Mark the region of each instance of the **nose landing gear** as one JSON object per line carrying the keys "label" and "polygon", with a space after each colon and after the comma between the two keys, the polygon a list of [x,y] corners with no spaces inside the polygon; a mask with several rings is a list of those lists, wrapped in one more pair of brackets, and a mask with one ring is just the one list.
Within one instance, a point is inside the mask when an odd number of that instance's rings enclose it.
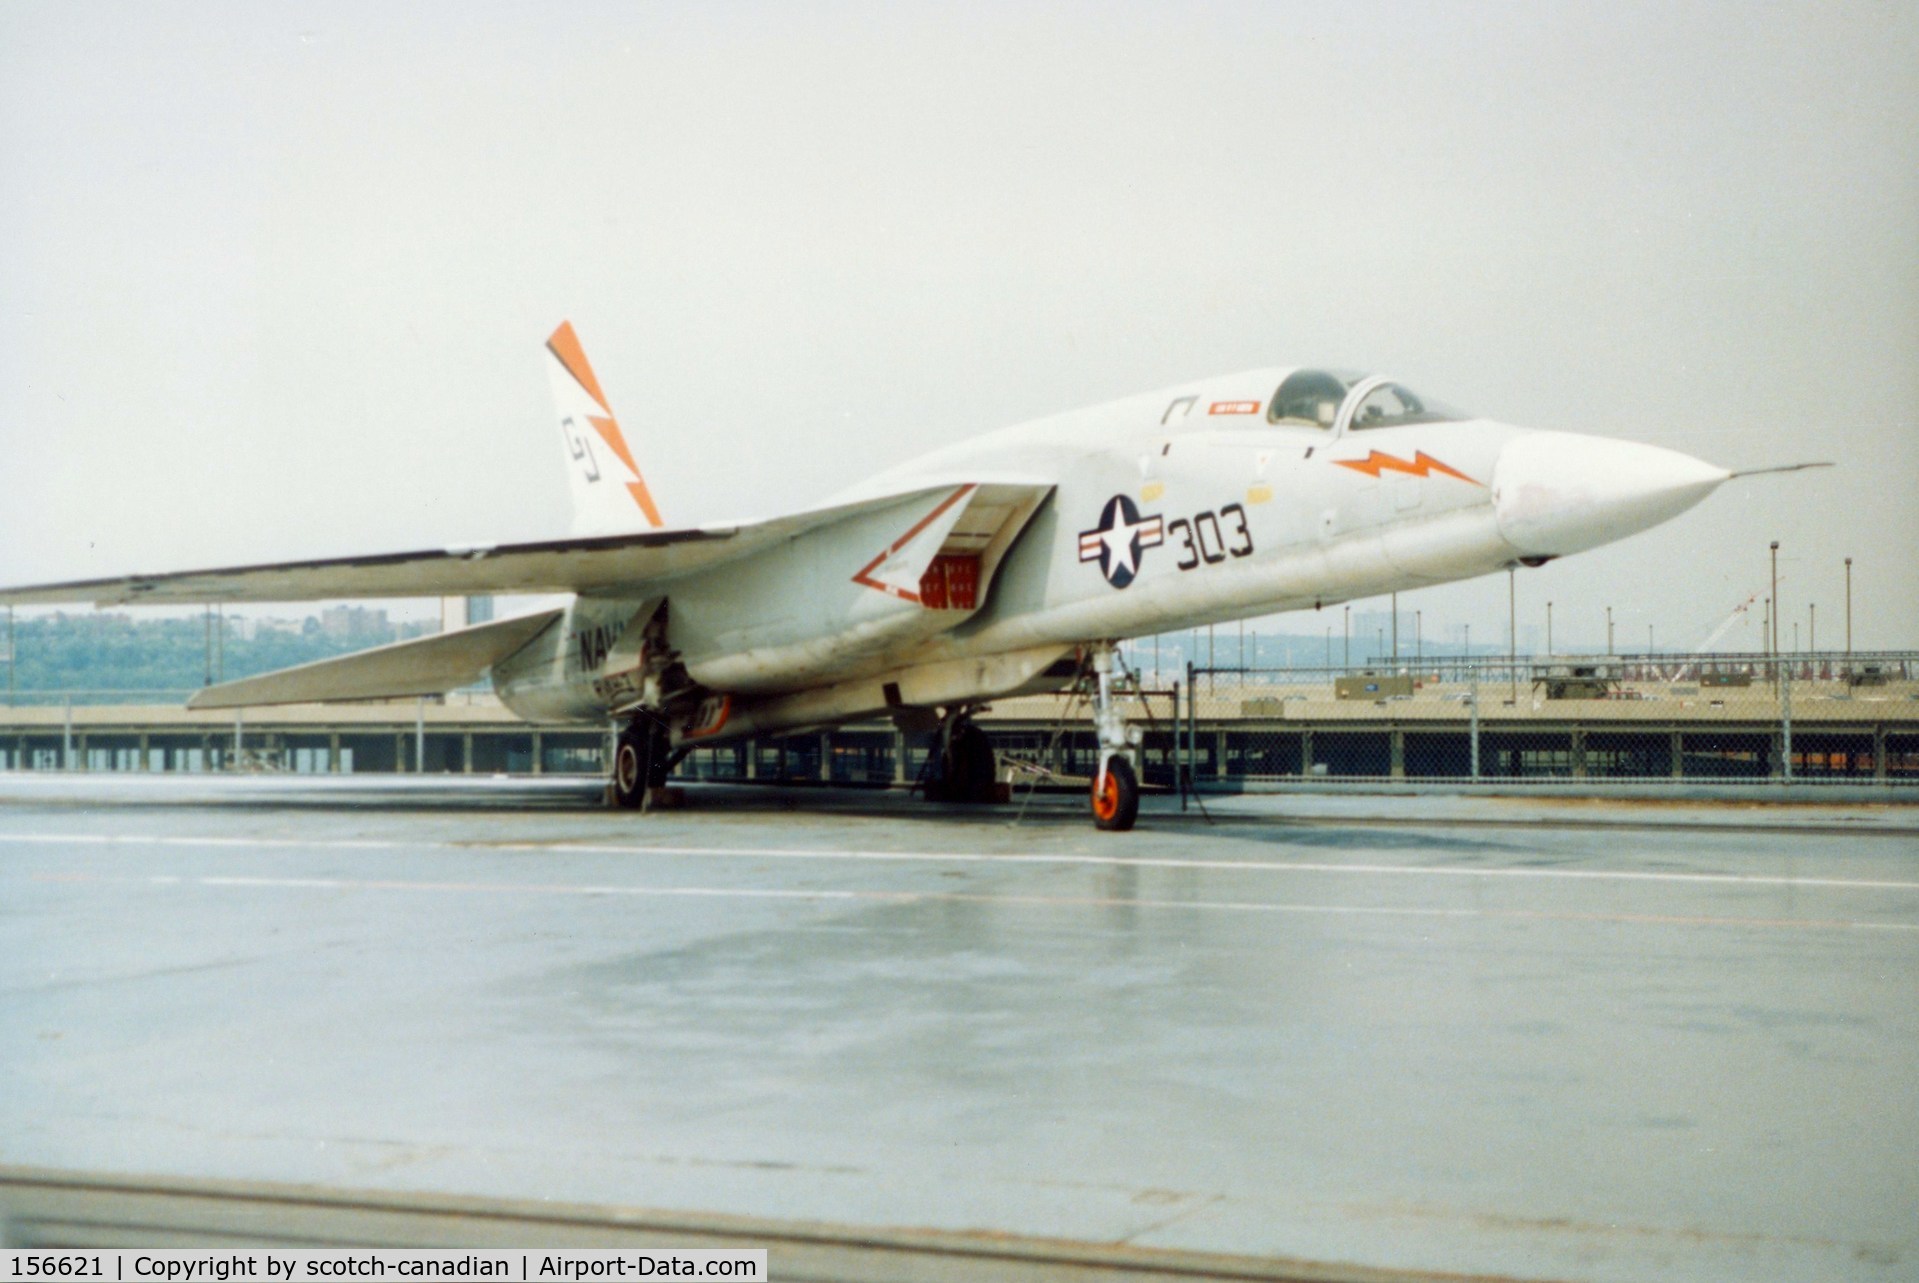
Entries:
{"label": "nose landing gear", "polygon": [[1091,806],[1096,828],[1105,831],[1125,831],[1134,828],[1139,806],[1139,780],[1131,757],[1139,739],[1137,731],[1129,727],[1112,689],[1113,647],[1101,646],[1092,656],[1096,681],[1094,718],[1098,739],[1099,766],[1092,783]]}
{"label": "nose landing gear", "polygon": [[1136,822],[1139,800],[1139,785],[1133,768],[1125,757],[1113,756],[1107,760],[1093,784],[1091,801],[1096,828],[1105,831],[1129,831]]}

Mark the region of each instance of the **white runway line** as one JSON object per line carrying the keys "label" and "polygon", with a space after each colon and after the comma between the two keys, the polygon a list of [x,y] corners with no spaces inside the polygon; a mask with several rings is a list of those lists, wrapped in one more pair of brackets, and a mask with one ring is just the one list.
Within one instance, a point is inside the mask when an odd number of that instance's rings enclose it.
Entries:
{"label": "white runway line", "polygon": [[1499,878],[1763,886],[1830,889],[1919,891],[1919,880],[1847,879],[1790,875],[1551,868],[1416,866],[1386,864],[1116,856],[1076,854],[884,851],[868,852],[785,848],[743,848],[633,844],[461,842],[376,839],[145,836],[102,834],[0,834],[0,843],[62,845],[139,846],[388,851],[454,851],[466,853],[526,853],[664,856],[690,858],[1011,865],[1050,865],[1242,872],[1301,873],[1495,879]]}
{"label": "white runway line", "polygon": [[1776,930],[1845,930],[1919,932],[1919,924],[1831,919],[1789,919],[1424,906],[1400,907],[1261,902],[1232,902],[1115,897],[875,890],[696,887],[652,887],[614,884],[485,883],[232,876],[181,877],[174,875],[118,876],[77,873],[29,875],[28,881],[43,884],[139,885],[281,890],[372,891],[769,900],[886,902],[899,904],[948,903],[1019,906],[1113,908],[1227,913],[1605,923],[1662,926],[1703,926]]}

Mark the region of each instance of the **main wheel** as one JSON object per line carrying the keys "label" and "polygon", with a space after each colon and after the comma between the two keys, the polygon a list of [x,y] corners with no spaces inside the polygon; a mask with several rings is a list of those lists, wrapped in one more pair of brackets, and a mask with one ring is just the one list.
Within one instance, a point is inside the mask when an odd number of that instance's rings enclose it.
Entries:
{"label": "main wheel", "polygon": [[665,728],[650,719],[641,719],[623,729],[617,740],[612,773],[612,784],[615,801],[622,808],[637,809],[643,806],[649,790],[665,784],[670,768],[670,743]]}
{"label": "main wheel", "polygon": [[622,808],[636,809],[642,806],[649,786],[650,767],[647,735],[636,727],[630,726],[620,733],[617,741],[612,774],[612,784],[615,802]]}
{"label": "main wheel", "polygon": [[1116,755],[1108,758],[1103,779],[1096,774],[1093,784],[1091,802],[1096,828],[1106,831],[1125,831],[1133,828],[1137,817],[1139,802],[1139,786],[1134,768],[1125,757]]}
{"label": "main wheel", "polygon": [[969,721],[954,729],[938,764],[937,774],[926,785],[926,798],[933,801],[967,803],[986,803],[994,800],[996,757],[990,739],[984,731]]}

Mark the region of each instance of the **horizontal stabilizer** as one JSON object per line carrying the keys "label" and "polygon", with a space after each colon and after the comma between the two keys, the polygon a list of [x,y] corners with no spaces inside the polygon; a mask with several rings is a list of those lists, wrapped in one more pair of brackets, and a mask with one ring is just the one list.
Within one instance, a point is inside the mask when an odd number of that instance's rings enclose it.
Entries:
{"label": "horizontal stabilizer", "polygon": [[189,709],[215,709],[299,703],[347,701],[438,694],[481,680],[492,667],[519,651],[563,614],[556,609],[406,641],[209,687],[189,699]]}

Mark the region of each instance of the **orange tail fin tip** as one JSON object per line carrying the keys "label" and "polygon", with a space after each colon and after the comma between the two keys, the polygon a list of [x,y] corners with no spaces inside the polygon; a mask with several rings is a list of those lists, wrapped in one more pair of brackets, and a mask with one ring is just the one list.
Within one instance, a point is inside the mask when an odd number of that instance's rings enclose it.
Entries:
{"label": "orange tail fin tip", "polygon": [[652,527],[659,528],[665,524],[641,472],[627,444],[570,321],[563,320],[547,339],[547,347],[571,376],[605,413],[604,417],[588,415],[588,421],[608,447],[630,471],[634,480],[626,484],[626,488]]}

